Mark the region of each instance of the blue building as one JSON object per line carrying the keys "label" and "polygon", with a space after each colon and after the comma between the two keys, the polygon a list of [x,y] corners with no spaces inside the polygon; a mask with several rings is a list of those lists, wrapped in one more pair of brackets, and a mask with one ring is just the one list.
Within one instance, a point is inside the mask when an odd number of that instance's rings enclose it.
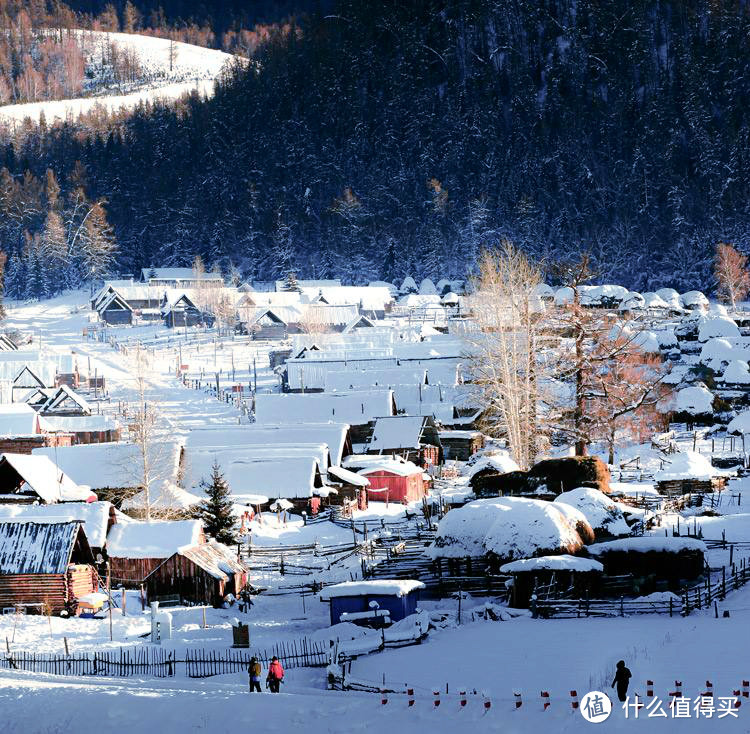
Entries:
{"label": "blue building", "polygon": [[396,622],[416,612],[419,600],[419,593],[425,586],[422,582],[414,580],[380,580],[345,582],[325,587],[320,594],[321,601],[330,601],[330,617],[332,625],[345,621],[371,626],[381,626]]}

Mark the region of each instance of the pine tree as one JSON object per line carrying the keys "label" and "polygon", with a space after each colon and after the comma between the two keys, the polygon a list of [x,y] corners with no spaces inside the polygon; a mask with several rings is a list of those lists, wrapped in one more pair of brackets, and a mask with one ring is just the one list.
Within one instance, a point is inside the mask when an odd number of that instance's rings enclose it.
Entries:
{"label": "pine tree", "polygon": [[6,297],[14,299],[20,298],[22,294],[22,283],[21,276],[20,259],[17,254],[13,253],[8,259],[4,281],[4,293]]}
{"label": "pine tree", "polygon": [[395,283],[397,277],[396,272],[396,268],[397,258],[395,241],[393,239],[389,239],[384,258],[382,264],[380,274],[381,280],[392,283]]}
{"label": "pine tree", "polygon": [[198,519],[202,520],[205,532],[219,542],[226,544],[232,544],[236,542],[235,531],[235,521],[232,511],[233,504],[230,490],[219,465],[215,460],[212,469],[210,481],[202,480],[201,485],[206,494],[206,499],[200,503],[194,516]]}

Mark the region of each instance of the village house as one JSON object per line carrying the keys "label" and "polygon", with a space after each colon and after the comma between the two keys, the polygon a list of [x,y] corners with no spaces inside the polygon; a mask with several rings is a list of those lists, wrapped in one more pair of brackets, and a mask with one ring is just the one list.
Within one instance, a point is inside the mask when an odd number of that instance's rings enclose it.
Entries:
{"label": "village house", "polygon": [[0,457],[0,503],[23,503],[32,504],[36,503],[51,504],[69,502],[92,502],[97,500],[97,496],[87,487],[76,483],[46,456],[3,453]]}
{"label": "village house", "polygon": [[98,590],[99,580],[94,564],[94,558],[81,523],[74,521],[66,522],[0,521],[0,610],[23,608],[28,612],[56,614],[62,613],[75,614],[77,610],[77,600]]}
{"label": "village house", "polygon": [[197,520],[143,522],[130,520],[125,522],[120,521],[113,525],[107,537],[107,548],[112,583],[116,585],[122,584],[127,588],[137,588],[156,568],[182,548],[195,546],[206,542],[201,523]]}
{"label": "village house", "polygon": [[228,594],[236,599],[248,583],[248,572],[233,550],[214,541],[210,541],[180,548],[155,568],[144,580],[149,602],[178,597],[181,604],[210,604],[216,607],[221,606]]}

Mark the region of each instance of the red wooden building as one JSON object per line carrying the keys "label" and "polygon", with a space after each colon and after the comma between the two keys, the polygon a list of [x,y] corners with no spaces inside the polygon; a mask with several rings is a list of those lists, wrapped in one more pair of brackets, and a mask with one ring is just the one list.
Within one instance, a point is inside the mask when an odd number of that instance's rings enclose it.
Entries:
{"label": "red wooden building", "polygon": [[384,502],[398,502],[406,504],[410,502],[421,501],[425,495],[425,488],[422,469],[410,462],[385,461],[378,463],[361,470],[359,474],[366,477],[370,482],[368,493],[369,501]]}
{"label": "red wooden building", "polygon": [[75,615],[78,598],[98,590],[98,579],[91,550],[80,522],[26,522],[10,521],[0,523],[0,608],[4,609],[24,606],[28,611],[45,612],[48,604],[52,614],[58,614],[64,610]]}

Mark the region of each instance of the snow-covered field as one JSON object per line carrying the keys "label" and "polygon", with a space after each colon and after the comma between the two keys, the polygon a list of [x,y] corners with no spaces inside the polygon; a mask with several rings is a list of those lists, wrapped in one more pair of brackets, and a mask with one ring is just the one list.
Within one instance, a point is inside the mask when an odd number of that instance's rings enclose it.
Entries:
{"label": "snow-covered field", "polygon": [[[452,596],[419,604],[433,619],[444,618],[421,644],[362,656],[353,661],[346,675],[375,688],[414,689],[415,704],[409,707],[406,694],[390,693],[384,705],[380,693],[326,691],[326,668],[290,669],[280,696],[249,695],[245,673],[190,680],[180,670],[174,678],[73,678],[0,669],[0,731],[48,734],[76,729],[142,730],[146,726],[163,733],[260,731],[283,732],[305,730],[312,734],[380,731],[399,732],[575,732],[588,725],[571,706],[570,692],[608,691],[616,662],[623,658],[633,673],[631,692],[644,696],[650,679],[667,715],[655,719],[642,710],[638,721],[627,720],[617,704],[601,731],[750,731],[750,699],[743,699],[734,716],[672,719],[668,695],[679,679],[686,697],[696,698],[711,680],[717,701],[733,695],[750,676],[750,586],[732,592],[714,608],[682,616],[652,615],[614,618],[490,621],[471,614],[488,602],[482,597],[463,597],[461,624],[457,625],[458,599]],[[257,378],[259,391],[277,390],[278,380],[268,366],[269,348],[231,335],[216,339],[199,329],[170,331],[149,326],[109,328],[110,335],[127,348],[142,340],[147,361],[145,378],[147,399],[160,405],[164,439],[186,435],[191,428],[246,422],[248,417],[238,405],[219,401],[204,390],[186,388],[175,375],[177,363],[188,365],[188,374],[210,382],[217,372],[241,371],[243,381]],[[235,617],[250,625],[251,651],[302,638],[326,643],[330,637],[328,605],[312,593],[263,593],[255,597],[251,610],[207,609],[205,628],[202,609],[181,609],[173,611],[173,636],[162,647],[178,654],[187,650],[228,651]],[[89,322],[85,293],[73,293],[41,304],[8,304],[7,328],[24,330],[53,354],[74,351],[81,367],[105,376],[110,399],[99,406],[106,412],[139,398],[134,359],[104,342],[82,336]],[[148,646],[149,616],[142,611],[137,592],[127,595],[126,614],[115,611],[110,632],[109,620],[0,616],[0,655],[27,652],[62,654],[66,643],[72,652],[89,653]],[[284,523],[270,512],[251,523],[254,548],[350,543],[352,530],[327,522],[306,524],[294,514]],[[750,540],[750,514],[729,499],[711,516],[664,514],[658,536],[680,523],[684,531],[701,528],[706,539]],[[366,512],[355,513],[355,521],[383,520],[382,534],[387,537],[389,524],[405,523],[404,505],[372,503]],[[252,578],[279,592],[307,577],[286,576],[272,570]],[[658,472],[663,462],[658,451],[647,445],[621,452],[640,455],[644,471]],[[628,493],[653,494],[653,482],[615,484]],[[706,558],[714,569],[728,562],[728,550],[713,547]],[[748,480],[730,481],[731,496],[740,495]],[[341,567],[342,578],[357,571],[358,559]],[[465,475],[452,482],[454,491],[467,492]],[[543,711],[541,691],[549,691],[551,707]],[[711,439],[692,437],[693,445],[705,448]],[[468,691],[467,707],[460,707],[460,691]],[[451,480],[442,480],[441,490],[450,493]],[[434,706],[434,690],[441,692],[441,706]],[[514,693],[521,694],[522,706],[516,710]]]}
{"label": "snow-covered field", "polygon": [[37,123],[42,113],[48,123],[57,120],[75,120],[81,115],[102,108],[110,112],[133,108],[142,103],[175,100],[194,91],[201,96],[212,96],[214,88],[214,82],[224,69],[236,57],[221,51],[139,34],[111,33],[80,30],[76,35],[88,58],[87,67],[95,72],[99,58],[106,55],[108,44],[113,44],[122,52],[130,52],[137,61],[141,70],[139,78],[133,83],[122,85],[117,89],[103,90],[99,87],[96,95],[70,99],[0,106],[0,122],[19,123],[28,118]]}

